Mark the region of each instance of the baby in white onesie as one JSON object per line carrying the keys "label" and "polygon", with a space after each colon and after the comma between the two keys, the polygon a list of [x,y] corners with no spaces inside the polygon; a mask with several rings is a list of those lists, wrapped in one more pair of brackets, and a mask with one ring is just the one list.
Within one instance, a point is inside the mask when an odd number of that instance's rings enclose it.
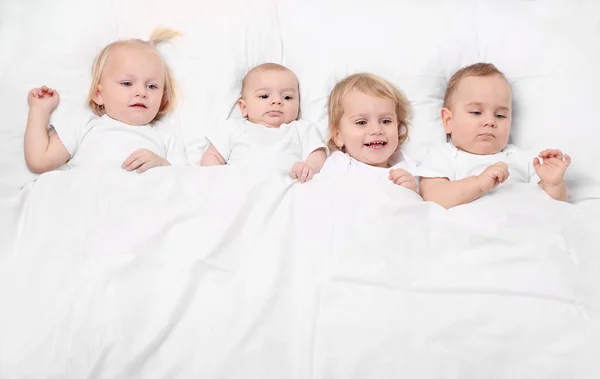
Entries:
{"label": "baby in white onesie", "polygon": [[359,73],[350,76],[337,83],[330,94],[328,107],[329,119],[329,146],[332,152],[321,171],[321,175],[336,173],[354,172],[382,178],[414,191],[418,192],[418,180],[414,175],[417,167],[401,150],[402,145],[408,136],[408,123],[410,115],[410,105],[405,96],[393,85],[381,77],[366,73]]}
{"label": "baby in white onesie", "polygon": [[445,131],[450,137],[450,142],[433,150],[418,168],[418,172],[421,177],[421,194],[424,200],[433,201],[447,208],[471,202],[503,183],[536,183],[555,200],[567,201],[568,196],[564,179],[565,172],[571,161],[570,157],[559,150],[549,149],[543,151],[534,157],[508,143],[511,125],[512,97],[511,89],[506,78],[494,65],[487,63],[478,63],[463,68],[456,72],[449,81],[441,114]]}
{"label": "baby in white onesie", "polygon": [[266,169],[283,170],[302,183],[311,179],[321,168],[326,158],[326,148],[321,135],[315,125],[302,120],[297,120],[299,113],[299,86],[296,76],[286,67],[272,63],[266,63],[251,69],[242,82],[242,97],[237,101],[244,119],[226,121],[207,137],[211,145],[202,156],[200,164],[204,166],[225,165],[255,167]]}
{"label": "baby in white onesie", "polygon": [[25,156],[27,165],[32,172],[41,173],[53,170],[68,162],[69,167],[114,167],[132,171],[143,172],[153,167],[171,165],[167,159],[175,156],[184,157],[183,150],[170,131],[157,128],[152,124],[173,109],[175,93],[170,71],[154,45],[170,39],[179,33],[168,29],[159,28],[154,31],[149,41],[134,39],[114,42],[106,46],[95,59],[92,72],[93,77],[88,99],[88,103],[94,114],[87,118],[83,125],[53,125],[55,133],[48,133],[49,116],[59,104],[59,96],[56,91],[45,86],[31,90],[28,96],[30,108],[25,135]]}

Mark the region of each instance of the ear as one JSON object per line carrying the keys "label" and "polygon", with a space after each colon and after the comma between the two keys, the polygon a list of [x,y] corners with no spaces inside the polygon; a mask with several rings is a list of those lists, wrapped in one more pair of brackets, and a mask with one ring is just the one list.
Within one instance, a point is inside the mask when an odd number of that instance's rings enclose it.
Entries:
{"label": "ear", "polygon": [[341,150],[344,145],[343,141],[341,138],[339,129],[338,129],[334,131],[331,138],[335,145]]}
{"label": "ear", "polygon": [[169,103],[169,99],[167,94],[168,93],[164,92],[162,97],[161,104],[159,109],[161,110]]}
{"label": "ear", "polygon": [[241,97],[237,102],[243,117],[246,118],[248,117],[247,108],[245,102]]}
{"label": "ear", "polygon": [[447,108],[442,108],[441,112],[441,116],[444,128],[446,134],[451,134],[452,132],[452,112]]}
{"label": "ear", "polygon": [[101,86],[102,85],[98,84],[95,95],[93,97],[93,101],[98,105],[104,105],[103,97],[102,94],[101,90]]}

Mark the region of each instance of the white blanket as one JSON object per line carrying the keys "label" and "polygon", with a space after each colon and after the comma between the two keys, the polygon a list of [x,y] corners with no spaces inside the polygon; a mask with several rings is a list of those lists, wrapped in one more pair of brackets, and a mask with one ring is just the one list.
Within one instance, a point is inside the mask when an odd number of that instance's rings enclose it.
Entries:
{"label": "white blanket", "polygon": [[17,231],[0,261],[0,377],[123,378],[366,378],[412,377],[427,378],[591,378],[598,372],[600,284],[599,267],[600,221],[581,208],[551,200],[535,186],[507,186],[472,203],[448,211],[390,183],[349,175],[318,177],[304,186],[282,176],[237,171],[230,167],[209,168],[173,167],[153,169],[142,175],[120,172],[85,172],[81,170],[46,173],[27,188],[13,209],[21,209]]}

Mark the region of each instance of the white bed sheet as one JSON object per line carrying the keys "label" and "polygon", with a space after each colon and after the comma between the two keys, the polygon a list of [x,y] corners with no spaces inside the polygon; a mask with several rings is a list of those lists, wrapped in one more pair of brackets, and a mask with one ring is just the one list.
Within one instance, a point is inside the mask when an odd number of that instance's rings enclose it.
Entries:
{"label": "white bed sheet", "polygon": [[4,257],[0,275],[0,336],[0,365],[3,377],[117,378],[122,377],[328,378],[414,376],[426,378],[449,377],[549,378],[582,377],[597,370],[599,286],[598,219],[573,205],[552,201],[536,187],[509,186],[474,203],[448,211],[390,183],[348,175],[320,177],[303,186],[287,177],[237,171],[229,167],[209,168],[157,168],[143,175],[111,171],[90,173],[78,170],[45,174],[25,189],[27,193],[13,251]]}

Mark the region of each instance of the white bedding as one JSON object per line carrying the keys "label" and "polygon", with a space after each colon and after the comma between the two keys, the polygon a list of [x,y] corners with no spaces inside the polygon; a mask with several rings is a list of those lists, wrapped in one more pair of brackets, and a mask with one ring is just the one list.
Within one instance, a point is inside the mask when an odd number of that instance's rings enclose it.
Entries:
{"label": "white bedding", "polygon": [[[600,102],[600,2],[580,0],[393,1],[291,0],[158,1],[74,0],[56,1],[0,1],[0,100],[3,118],[0,128],[0,378],[319,378],[596,379],[600,374],[600,158],[597,106]],[[287,177],[221,168],[178,167],[156,168],[142,175],[117,171],[60,171],[37,176],[26,170],[22,149],[29,88],[46,84],[58,89],[62,101],[51,122],[68,122],[84,111],[91,61],[100,48],[116,38],[146,38],[155,25],[174,27],[185,34],[163,50],[181,87],[181,107],[164,123],[181,130],[189,162],[197,163],[206,144],[205,134],[235,111],[240,81],[250,67],[268,60],[288,65],[300,78],[302,117],[326,127],[326,98],[335,81],[356,71],[372,71],[391,80],[406,93],[414,109],[408,154],[418,160],[432,147],[445,142],[439,116],[445,82],[458,67],[481,60],[495,62],[510,78],[515,98],[512,143],[524,149],[561,148],[574,158],[567,176],[571,204],[552,201],[534,185],[505,186],[477,201],[448,211],[388,182],[346,174],[319,178],[301,186]]]}
{"label": "white bedding", "polygon": [[111,171],[91,173],[79,170],[46,174],[24,189],[27,199],[20,218],[15,249],[3,258],[0,275],[0,336],[0,369],[6,378],[36,377],[103,378],[127,377],[326,378],[413,376],[428,378],[447,377],[551,378],[582,377],[597,371],[599,285],[597,248],[599,221],[575,206],[552,201],[535,186],[506,186],[474,203],[447,211],[394,184],[350,175],[321,176],[303,186],[285,177],[238,171],[230,168],[156,168],[143,175]]}

